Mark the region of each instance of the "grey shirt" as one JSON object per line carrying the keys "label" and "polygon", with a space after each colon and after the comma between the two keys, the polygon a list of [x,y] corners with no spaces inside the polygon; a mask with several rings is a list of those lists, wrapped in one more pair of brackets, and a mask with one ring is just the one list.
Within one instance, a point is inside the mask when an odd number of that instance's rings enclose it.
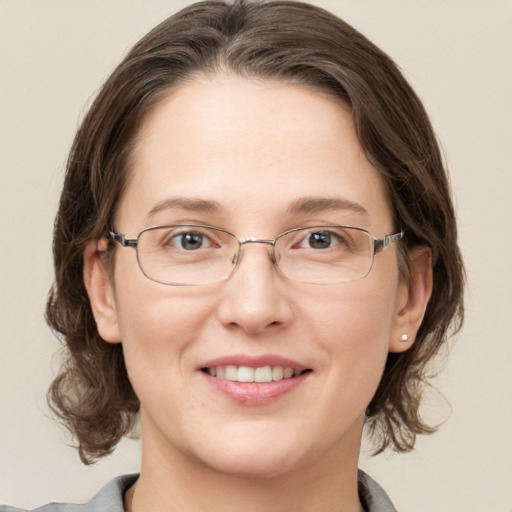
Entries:
{"label": "grey shirt", "polygon": [[[114,479],[104,486],[95,497],[85,504],[51,503],[33,510],[33,512],[124,512],[124,494],[139,476],[136,474],[120,476]],[[361,502],[366,512],[396,512],[396,510],[385,492],[376,482],[363,472],[359,470],[358,477],[358,489]],[[0,512],[28,512],[17,508],[4,505],[0,505]]]}

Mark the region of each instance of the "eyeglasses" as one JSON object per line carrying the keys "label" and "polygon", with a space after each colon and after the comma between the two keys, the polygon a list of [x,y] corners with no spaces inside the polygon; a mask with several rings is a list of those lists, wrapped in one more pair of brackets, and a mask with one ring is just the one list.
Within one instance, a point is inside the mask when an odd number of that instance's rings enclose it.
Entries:
{"label": "eyeglasses", "polygon": [[404,237],[403,231],[378,239],[366,229],[350,226],[324,226],[304,227],[287,230],[272,240],[249,238],[240,240],[233,234],[223,229],[206,225],[183,224],[149,227],[141,231],[135,239],[129,239],[111,230],[110,236],[122,246],[134,248],[141,271],[151,280],[168,285],[204,285],[228,279],[242,257],[242,246],[254,243],[269,244],[270,255],[277,270],[285,277],[293,281],[316,284],[336,284],[363,279],[370,273],[375,255]]}

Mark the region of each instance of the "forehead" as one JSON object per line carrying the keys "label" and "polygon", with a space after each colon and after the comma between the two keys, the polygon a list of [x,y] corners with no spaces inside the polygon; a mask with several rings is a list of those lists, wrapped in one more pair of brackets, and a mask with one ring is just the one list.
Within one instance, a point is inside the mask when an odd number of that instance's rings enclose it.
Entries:
{"label": "forehead", "polygon": [[211,207],[208,212],[214,220],[223,215],[239,219],[274,218],[285,212],[299,211],[290,205],[319,199],[309,211],[318,210],[321,203],[331,210],[336,202],[355,205],[347,221],[354,219],[374,224],[363,226],[370,228],[391,222],[385,183],[381,175],[368,161],[358,140],[349,109],[339,101],[312,88],[270,81],[258,81],[229,76],[213,76],[191,81],[172,91],[146,118],[140,128],[133,154],[130,179],[118,210],[118,222],[137,230],[157,222],[151,218],[151,212],[165,210],[162,205],[178,208],[188,201],[206,201],[216,206],[214,213]]}

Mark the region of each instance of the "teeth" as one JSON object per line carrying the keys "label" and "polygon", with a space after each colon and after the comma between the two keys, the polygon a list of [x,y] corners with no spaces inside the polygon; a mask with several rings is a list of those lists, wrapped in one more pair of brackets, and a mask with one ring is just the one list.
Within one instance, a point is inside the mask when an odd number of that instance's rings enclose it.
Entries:
{"label": "teeth", "polygon": [[255,372],[253,368],[242,366],[238,368],[237,377],[238,382],[254,382],[254,376]]}
{"label": "teeth", "polygon": [[215,377],[232,381],[245,382],[267,382],[278,381],[300,375],[300,371],[289,367],[277,366],[267,366],[255,368],[244,366],[227,365],[225,366],[212,367],[205,369],[208,374]]}
{"label": "teeth", "polygon": [[272,369],[269,365],[264,367],[254,369],[254,381],[257,382],[272,382],[273,379],[272,374]]}
{"label": "teeth", "polygon": [[229,365],[225,367],[225,379],[228,380],[233,381],[237,381],[238,379],[238,370],[236,366],[232,365]]}
{"label": "teeth", "polygon": [[277,381],[282,380],[284,376],[284,372],[283,367],[279,366],[277,366],[272,369],[272,380]]}

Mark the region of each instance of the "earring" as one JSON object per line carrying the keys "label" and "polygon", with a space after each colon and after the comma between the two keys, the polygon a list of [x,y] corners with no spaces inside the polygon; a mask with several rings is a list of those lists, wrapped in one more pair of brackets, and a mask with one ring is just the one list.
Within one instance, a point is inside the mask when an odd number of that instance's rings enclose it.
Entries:
{"label": "earring", "polygon": [[402,342],[406,342],[408,341],[410,336],[408,335],[410,334],[404,333],[399,337],[399,341]]}

